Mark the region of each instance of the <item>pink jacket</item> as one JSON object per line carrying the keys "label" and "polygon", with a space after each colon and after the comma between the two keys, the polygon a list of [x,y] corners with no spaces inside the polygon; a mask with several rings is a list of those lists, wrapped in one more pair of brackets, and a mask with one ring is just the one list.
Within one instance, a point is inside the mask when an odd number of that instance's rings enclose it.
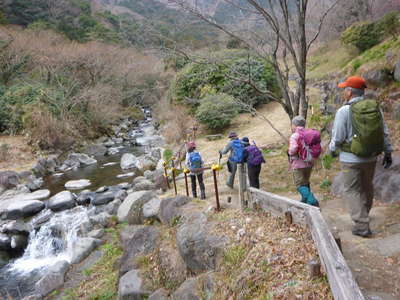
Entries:
{"label": "pink jacket", "polygon": [[298,141],[300,136],[298,132],[301,129],[303,129],[303,127],[297,127],[294,133],[290,137],[288,153],[290,157],[290,165],[291,169],[299,169],[311,167],[313,166],[313,162],[306,162],[298,158],[299,145]]}

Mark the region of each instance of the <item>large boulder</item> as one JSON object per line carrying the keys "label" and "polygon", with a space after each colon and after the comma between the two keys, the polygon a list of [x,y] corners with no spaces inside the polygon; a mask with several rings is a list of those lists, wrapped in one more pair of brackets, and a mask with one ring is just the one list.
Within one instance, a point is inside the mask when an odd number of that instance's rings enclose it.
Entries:
{"label": "large boulder", "polygon": [[49,202],[48,203],[48,208],[52,210],[53,211],[61,211],[67,209],[73,208],[75,205],[75,198],[73,194],[69,191],[62,191],[50,198]]}
{"label": "large boulder", "polygon": [[26,184],[27,188],[31,191],[35,191],[40,189],[43,186],[44,182],[43,178],[36,178],[36,177],[32,175],[33,176],[29,176],[26,180],[27,181]]}
{"label": "large boulder", "polygon": [[72,248],[71,263],[75,264],[80,262],[88,256],[97,246],[101,241],[98,240],[93,238],[87,237],[85,238],[80,238],[76,239],[74,244]]}
{"label": "large boulder", "polygon": [[155,197],[148,202],[143,205],[143,214],[144,218],[154,218],[158,216],[160,210],[160,206],[161,200],[157,197]]}
{"label": "large boulder", "polygon": [[144,207],[142,206],[156,196],[153,191],[140,191],[139,192],[135,192],[128,195],[122,203],[118,209],[118,213],[117,214],[119,222],[127,222],[130,224],[141,224],[144,220],[142,208]]}
{"label": "large boulder", "polygon": [[45,208],[45,204],[41,201],[35,200],[28,200],[26,201],[18,201],[11,203],[9,203],[5,209],[1,212],[0,213],[2,218],[7,219],[15,220],[16,219],[32,216],[36,214]]}
{"label": "large boulder", "polygon": [[213,273],[207,273],[193,278],[189,278],[173,293],[171,298],[174,300],[208,300],[213,299],[213,295],[216,287],[215,282],[215,277]]}
{"label": "large boulder", "polygon": [[188,268],[193,273],[198,274],[206,271],[215,270],[222,257],[224,249],[228,243],[228,239],[223,236],[218,236],[212,233],[211,226],[204,215],[205,214],[196,213],[188,217],[188,221],[183,223],[178,229],[176,236],[177,245],[180,253]]}
{"label": "large boulder", "polygon": [[400,82],[400,59],[396,64],[394,70],[394,79],[399,82]]}
{"label": "large boulder", "polygon": [[15,197],[16,200],[26,201],[29,200],[42,200],[47,199],[50,195],[50,191],[46,189],[42,189],[44,190],[38,190],[32,193],[22,194]]}
{"label": "large boulder", "polygon": [[187,275],[187,270],[186,265],[179,252],[176,248],[168,244],[163,244],[158,253],[159,259],[160,267],[163,271],[166,280],[172,285],[177,286],[181,284],[186,279]]}
{"label": "large boulder", "polygon": [[87,187],[91,185],[91,181],[86,179],[82,179],[80,180],[73,180],[66,182],[64,186],[65,186],[66,189],[76,190],[77,189],[82,189]]}
{"label": "large boulder", "polygon": [[10,189],[15,187],[20,183],[20,179],[18,173],[13,171],[3,171],[1,172],[0,173],[0,187],[2,187],[5,189]]}
{"label": "large boulder", "polygon": [[169,300],[169,295],[168,291],[163,288],[161,288],[157,290],[149,296],[148,300]]}
{"label": "large boulder", "polygon": [[118,292],[118,300],[140,300],[145,299],[153,292],[148,290],[144,286],[144,282],[140,275],[140,271],[135,269],[128,272],[120,278]]}
{"label": "large boulder", "polygon": [[145,177],[140,176],[136,178],[135,178],[132,184],[132,190],[135,191],[153,190],[156,188],[155,184],[145,178]]}
{"label": "large boulder", "polygon": [[376,167],[375,176],[373,181],[374,187],[374,194],[375,198],[384,202],[389,203],[400,203],[400,188],[399,190],[400,182],[400,156],[393,155],[393,163],[391,167],[387,169],[384,169],[381,162],[381,159],[378,160]]}
{"label": "large boulder", "polygon": [[58,165],[58,160],[56,155],[50,155],[49,157],[45,158],[40,158],[33,168],[32,167],[32,172],[38,177],[40,177],[51,174],[55,173]]}
{"label": "large boulder", "polygon": [[160,204],[158,217],[160,221],[164,224],[169,225],[173,225],[174,220],[179,217],[181,216],[181,211],[180,207],[186,204],[191,201],[191,198],[190,198],[186,196],[177,196],[177,197],[162,199]]}
{"label": "large boulder", "polygon": [[154,250],[157,245],[157,241],[160,235],[159,229],[153,226],[136,225],[134,226],[128,226],[123,229],[121,233],[121,240],[124,251],[120,261],[120,276],[131,270],[138,267],[135,260],[138,256],[145,255],[149,253]]}
{"label": "large boulder", "polygon": [[89,190],[85,190],[80,193],[79,194],[76,200],[77,204],[80,205],[87,205],[91,203],[96,197],[97,195],[96,193]]}
{"label": "large boulder", "polygon": [[121,158],[121,160],[120,165],[123,170],[135,168],[137,165],[138,160],[133,154],[129,153],[125,153]]}
{"label": "large boulder", "polygon": [[64,283],[65,274],[69,267],[69,262],[63,260],[56,263],[50,267],[48,271],[35,285],[35,292],[39,295],[43,297],[47,296],[49,294],[53,291],[62,287]]}
{"label": "large boulder", "polygon": [[383,87],[388,83],[389,83],[391,79],[389,74],[386,70],[382,69],[378,69],[376,70],[371,70],[362,74],[366,81],[368,86],[377,87]]}

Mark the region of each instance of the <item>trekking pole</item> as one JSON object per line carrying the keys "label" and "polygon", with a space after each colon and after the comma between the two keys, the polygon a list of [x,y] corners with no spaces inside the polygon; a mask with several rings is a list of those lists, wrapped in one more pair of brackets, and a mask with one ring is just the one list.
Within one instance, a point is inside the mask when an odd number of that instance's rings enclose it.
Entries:
{"label": "trekking pole", "polygon": [[186,168],[183,169],[185,182],[186,192],[186,194],[189,198],[189,190],[188,183],[187,174],[190,173],[190,170]]}
{"label": "trekking pole", "polygon": [[169,190],[170,188],[170,187],[167,171],[167,163],[165,162],[163,163],[164,171],[164,176],[166,180],[166,183]]}
{"label": "trekking pole", "polygon": [[177,195],[177,191],[176,180],[175,172],[176,170],[174,161],[175,159],[175,157],[172,157],[172,168],[171,168],[173,180],[175,195]]}
{"label": "trekking pole", "polygon": [[222,169],[221,165],[219,164],[215,165],[212,165],[211,170],[212,168],[213,174],[214,184],[216,200],[216,211],[220,211],[220,207],[219,196],[218,190],[217,177],[216,172]]}

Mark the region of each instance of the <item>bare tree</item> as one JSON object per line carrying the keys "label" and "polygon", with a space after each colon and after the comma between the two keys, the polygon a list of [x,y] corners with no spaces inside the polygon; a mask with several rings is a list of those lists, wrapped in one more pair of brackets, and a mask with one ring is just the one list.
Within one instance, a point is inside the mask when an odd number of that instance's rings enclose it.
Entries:
{"label": "bare tree", "polygon": [[[329,12],[333,9],[340,0],[325,1],[313,0],[223,0],[224,4],[230,6],[232,11],[235,11],[235,22],[225,22],[217,21],[214,17],[206,14],[193,4],[192,0],[169,0],[169,2],[194,15],[233,38],[241,42],[246,48],[271,64],[275,71],[280,89],[280,94],[267,89],[258,91],[267,96],[270,100],[278,102],[283,108],[291,120],[296,115],[307,116],[308,104],[308,99],[306,95],[306,82],[307,56],[312,45],[319,36],[324,21]],[[310,6],[319,7],[319,14],[309,14]],[[245,80],[252,86],[257,89],[257,87],[252,81],[251,77],[239,79]]]}

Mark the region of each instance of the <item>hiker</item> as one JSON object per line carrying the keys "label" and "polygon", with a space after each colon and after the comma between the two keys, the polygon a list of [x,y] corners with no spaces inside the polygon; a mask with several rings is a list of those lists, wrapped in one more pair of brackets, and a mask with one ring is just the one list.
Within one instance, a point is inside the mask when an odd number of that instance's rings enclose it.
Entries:
{"label": "hiker", "polygon": [[253,141],[253,145],[250,144],[248,137],[242,137],[242,143],[245,148],[244,157],[244,162],[247,162],[247,169],[250,186],[258,189],[260,188],[259,177],[261,170],[262,163],[265,163],[265,160],[260,150]]}
{"label": "hiker", "polygon": [[196,176],[198,181],[200,189],[200,199],[206,199],[205,191],[205,187],[203,179],[203,167],[204,163],[200,154],[196,149],[196,145],[195,142],[188,142],[187,144],[186,165],[186,166],[190,171],[189,175],[191,180],[192,194],[194,198],[198,198],[197,197]]}
{"label": "hiker", "polygon": [[237,164],[243,162],[244,154],[244,147],[242,143],[235,132],[230,132],[228,136],[230,140],[223,150],[219,150],[220,156],[221,156],[230,152],[228,161],[227,163],[230,174],[226,183],[226,184],[229,188],[233,189],[234,182],[235,176],[237,169]]}
{"label": "hiker", "polygon": [[[343,97],[346,102],[336,113],[332,133],[331,141],[329,145],[330,154],[334,157],[337,156],[337,150],[340,150],[339,158],[341,165],[343,175],[344,191],[344,197],[348,203],[351,217],[354,223],[352,230],[353,235],[364,237],[368,237],[372,235],[369,224],[369,213],[372,207],[374,194],[373,185],[373,180],[377,158],[384,151],[383,164],[384,168],[389,168],[392,163],[392,148],[389,137],[389,132],[378,104],[375,100],[364,99],[364,93],[367,86],[365,80],[361,77],[355,76],[351,76],[337,86],[340,88],[344,88]],[[367,112],[369,116],[365,117]]]}
{"label": "hiker", "polygon": [[[310,178],[315,158],[321,153],[319,132],[315,130],[305,130],[306,120],[301,116],[295,116],[292,121],[292,134],[290,138],[289,145],[288,154],[290,166],[292,170],[294,183],[296,185],[297,189],[301,196],[301,202],[311,205],[319,207],[318,201],[311,191],[310,182]],[[315,147],[320,149],[315,151],[315,154],[310,151],[309,147],[312,147],[305,144],[305,132],[310,133],[311,137],[310,139],[316,139]],[[319,144],[318,141],[318,135],[319,137]],[[306,145],[308,147],[307,151]]]}

